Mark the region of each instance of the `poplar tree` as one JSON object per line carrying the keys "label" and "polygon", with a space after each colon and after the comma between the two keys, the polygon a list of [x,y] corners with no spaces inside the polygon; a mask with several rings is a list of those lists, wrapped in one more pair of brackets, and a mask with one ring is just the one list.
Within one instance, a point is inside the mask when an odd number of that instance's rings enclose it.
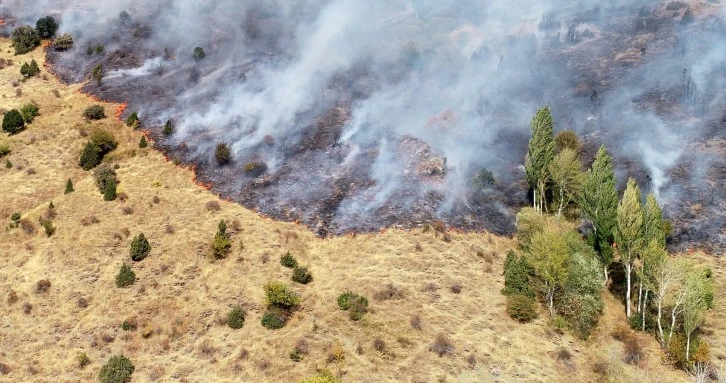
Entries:
{"label": "poplar tree", "polygon": [[665,245],[665,240],[666,234],[664,228],[664,224],[662,211],[655,197],[652,193],[649,193],[646,198],[646,203],[643,210],[644,218],[643,238],[643,242],[647,244],[654,240],[661,244]]}
{"label": "poplar tree", "polygon": [[617,220],[618,195],[615,187],[616,183],[610,157],[605,147],[601,146],[598,151],[591,167],[586,174],[579,200],[582,211],[585,217],[592,221],[595,230],[594,235],[594,248],[600,255],[604,268],[605,281],[608,281],[608,267],[613,261],[613,254],[611,245]]}
{"label": "poplar tree", "polygon": [[[665,249],[665,237],[663,227],[662,211],[654,195],[650,192],[646,198],[646,203],[643,209],[643,222],[642,243],[644,250],[655,251],[660,248]],[[650,254],[644,252],[641,257],[641,261],[636,272],[640,281],[638,295],[638,313],[642,313],[644,320],[646,306],[649,292],[652,292],[655,285],[653,283],[653,276],[649,271]],[[643,320],[643,329],[646,323]],[[650,243],[655,241],[655,245]]]}
{"label": "poplar tree", "polygon": [[687,275],[685,286],[685,293],[682,316],[683,316],[683,328],[686,334],[687,339],[686,346],[686,362],[690,359],[690,341],[693,333],[703,322],[705,318],[705,314],[709,307],[707,299],[709,292],[713,290],[712,281],[706,274],[704,270],[696,269]]}
{"label": "poplar tree", "polygon": [[555,292],[559,289],[564,287],[567,282],[569,273],[568,267],[570,260],[570,254],[565,237],[554,228],[547,227],[541,232],[536,233],[533,237],[528,257],[528,261],[535,271],[536,276],[540,278],[551,317],[554,317],[554,309],[553,300]]}
{"label": "poplar tree", "polygon": [[581,191],[583,182],[583,175],[577,154],[572,148],[564,148],[561,152],[557,154],[549,165],[548,170],[551,176],[551,180],[554,185],[553,197],[557,207],[557,215],[560,216],[564,208],[576,199]]}
{"label": "poplar tree", "polygon": [[631,304],[632,274],[633,264],[639,253],[641,248],[643,224],[643,213],[641,203],[641,196],[640,191],[634,179],[630,178],[620,203],[617,208],[617,224],[615,236],[618,253],[625,268],[626,274],[626,315],[629,319],[631,315]]}
{"label": "poplar tree", "polygon": [[529,142],[528,151],[525,160],[525,173],[527,181],[533,189],[533,207],[541,213],[545,208],[546,185],[549,179],[549,171],[548,167],[555,157],[555,143],[553,133],[553,126],[552,117],[548,105],[537,111],[531,122],[532,135]]}

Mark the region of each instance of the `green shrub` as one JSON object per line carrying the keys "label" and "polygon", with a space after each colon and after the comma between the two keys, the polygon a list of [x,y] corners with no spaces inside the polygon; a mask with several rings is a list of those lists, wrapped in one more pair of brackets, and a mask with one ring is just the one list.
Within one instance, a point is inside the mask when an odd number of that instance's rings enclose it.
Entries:
{"label": "green shrub", "polygon": [[525,251],[528,251],[533,237],[539,232],[543,231],[546,221],[546,217],[539,213],[538,211],[531,207],[525,207],[520,210],[516,217],[516,236],[517,242],[520,248]]}
{"label": "green shrub", "polygon": [[297,266],[297,262],[295,258],[288,252],[286,254],[281,257],[280,263],[285,267],[290,268],[294,268]]}
{"label": "green shrub", "polygon": [[98,54],[102,54],[104,52],[105,48],[104,44],[99,44],[95,47],[94,51]]}
{"label": "green shrub", "polygon": [[9,159],[6,159],[5,165],[6,169],[7,167],[8,169],[13,167],[13,165],[10,161]]}
{"label": "green shrub", "polygon": [[121,326],[122,330],[127,331],[134,331],[137,329],[138,325],[135,319],[131,319],[129,320],[127,319],[122,322]]}
{"label": "green shrub", "polygon": [[292,280],[295,282],[302,284],[306,284],[310,283],[313,279],[312,275],[309,271],[307,267],[295,266],[293,271]]}
{"label": "green shrub", "polygon": [[47,236],[48,237],[50,237],[54,234],[56,230],[51,219],[41,219],[41,225],[44,229]]}
{"label": "green shrub", "polygon": [[148,241],[145,237],[143,233],[141,233],[134,237],[131,244],[130,249],[130,256],[133,261],[140,261],[146,258],[150,254],[151,247]]}
{"label": "green shrub", "polygon": [[355,293],[349,291],[343,293],[338,296],[337,300],[338,306],[339,306],[341,310],[348,310],[351,306],[352,302],[359,297],[359,295]]}
{"label": "green shrub", "polygon": [[210,246],[211,250],[210,257],[213,260],[226,258],[231,248],[231,243],[229,234],[226,231],[226,224],[224,220],[221,220],[218,226],[218,230]]}
{"label": "green shrub", "polygon": [[34,119],[35,117],[39,115],[39,109],[37,105],[31,103],[23,106],[20,110],[21,115],[23,119],[26,124],[30,124]]}
{"label": "green shrub", "polygon": [[233,329],[239,329],[243,327],[246,313],[241,307],[235,307],[230,311],[228,315],[227,322],[228,326]]}
{"label": "green shrub", "polygon": [[486,168],[482,168],[477,174],[474,178],[473,183],[476,188],[481,189],[486,189],[494,187],[496,183],[493,173]]}
{"label": "green shrub", "polygon": [[79,160],[79,165],[85,170],[90,170],[97,166],[101,163],[103,151],[98,145],[92,142],[88,142],[84,147],[81,153]]}
{"label": "green shrub", "polygon": [[147,141],[145,137],[145,136],[142,135],[142,136],[139,143],[139,148],[146,148],[148,144],[147,145]]}
{"label": "green shrub", "polygon": [[72,48],[73,44],[73,39],[71,35],[67,33],[65,33],[54,40],[52,46],[57,50],[66,50]]}
{"label": "green shrub", "polygon": [[195,61],[199,61],[203,59],[206,55],[204,50],[200,47],[195,47],[195,48],[193,52],[193,57]]}
{"label": "green shrub", "polygon": [[106,190],[109,183],[117,181],[117,175],[114,169],[107,165],[97,168],[93,173],[94,179],[100,193],[105,193]]}
{"label": "green shrub", "polygon": [[325,370],[313,376],[306,379],[300,381],[299,383],[341,383],[341,381],[334,376],[330,371]]}
{"label": "green shrub", "polygon": [[47,16],[37,20],[36,25],[36,29],[41,38],[49,38],[54,35],[58,28],[58,25],[55,19],[51,16]]}
{"label": "green shrub", "polygon": [[168,119],[163,128],[162,133],[166,136],[168,136],[172,134],[173,132],[173,123],[171,119]]}
{"label": "green shrub", "polygon": [[137,112],[132,112],[126,119],[126,125],[130,127],[131,127],[138,123],[139,122],[139,118]]}
{"label": "green shrub", "polygon": [[4,141],[0,140],[0,157],[6,156],[6,155],[10,154],[11,151],[9,143],[8,143]]}
{"label": "green shrub", "polygon": [[23,129],[25,124],[21,113],[17,109],[13,109],[4,114],[3,123],[2,127],[4,131],[13,134],[18,132]]}
{"label": "green shrub", "polygon": [[506,302],[506,313],[512,318],[520,322],[525,323],[537,318],[537,315],[534,298],[522,295],[508,295]]}
{"label": "green shrub", "polygon": [[263,315],[261,319],[261,323],[263,327],[273,330],[283,328],[285,325],[287,320],[285,315],[282,311],[271,308],[266,311]]}
{"label": "green shrub", "polygon": [[105,108],[102,106],[97,104],[89,107],[84,110],[83,115],[85,118],[93,120],[98,120],[102,119],[106,117],[105,112]]}
{"label": "green shrub", "polygon": [[286,285],[280,282],[269,282],[264,287],[268,307],[271,306],[290,309],[300,304],[300,297]]}
{"label": "green shrub", "polygon": [[100,147],[104,154],[109,152],[117,147],[118,143],[112,134],[104,130],[100,129],[95,129],[90,135],[89,140]]}
{"label": "green shrub", "polygon": [[535,297],[535,292],[533,287],[532,287],[529,279],[531,268],[524,257],[517,257],[511,249],[507,254],[504,265],[505,289],[501,292],[505,295],[521,295],[533,298]]}
{"label": "green shrub", "polygon": [[362,296],[360,296],[353,300],[350,306],[349,313],[349,318],[354,321],[357,321],[363,318],[363,317],[368,311],[368,299]]}
{"label": "green shrub", "polygon": [[14,30],[12,34],[12,45],[15,50],[15,55],[25,54],[31,51],[40,44],[41,40],[37,30],[29,26],[21,26]]}
{"label": "green shrub", "polygon": [[117,195],[117,185],[116,180],[110,180],[106,186],[104,193],[104,198],[103,196],[104,201],[112,201],[116,199]]}
{"label": "green shrub", "polygon": [[215,149],[215,158],[220,166],[227,164],[231,161],[231,151],[226,143],[219,143]]}
{"label": "green shrub", "polygon": [[29,77],[30,66],[29,65],[27,62],[25,62],[21,65],[20,70],[20,74],[25,77]]}
{"label": "green shrub", "polygon": [[[100,64],[98,64],[93,68],[92,72],[92,76],[91,76],[93,80],[100,84],[104,76],[103,66]],[[86,116],[89,118],[96,119],[104,118],[102,117],[98,118],[94,118]]]}
{"label": "green shrub", "polygon": [[133,373],[135,368],[129,359],[122,355],[116,355],[111,357],[107,363],[101,368],[99,375],[99,381],[102,383],[125,383],[130,382],[132,373]]}
{"label": "green shrub", "polygon": [[31,59],[31,61],[29,65],[27,74],[30,78],[31,77],[35,76],[40,73],[40,69],[37,63],[34,59]]}
{"label": "green shrub", "polygon": [[66,184],[64,194],[68,194],[75,191],[73,185],[73,184],[71,179],[68,179]]}
{"label": "green shrub", "polygon": [[134,272],[125,262],[121,267],[119,272],[116,277],[116,286],[120,288],[124,288],[129,286],[135,283],[136,277]]}

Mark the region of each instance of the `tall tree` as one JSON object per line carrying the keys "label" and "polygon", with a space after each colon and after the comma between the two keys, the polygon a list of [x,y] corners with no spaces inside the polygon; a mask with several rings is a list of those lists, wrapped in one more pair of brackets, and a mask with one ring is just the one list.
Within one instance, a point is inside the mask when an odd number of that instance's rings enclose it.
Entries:
{"label": "tall tree", "polygon": [[576,152],[570,148],[564,148],[557,154],[549,165],[548,170],[551,176],[551,180],[554,185],[553,198],[557,207],[557,214],[559,217],[565,207],[577,198],[582,189],[583,179],[583,174],[581,169],[581,165]]}
{"label": "tall tree", "polygon": [[659,283],[661,275],[665,268],[665,263],[667,259],[667,252],[664,246],[656,240],[652,240],[642,249],[641,256],[641,265],[639,268],[639,277],[641,290],[645,294],[641,294],[642,300],[642,305],[639,299],[639,305],[641,305],[642,323],[641,331],[645,331],[645,315],[649,293],[656,293],[656,303],[659,311],[658,316],[659,335],[662,337],[662,329],[660,321],[661,319],[662,300],[658,300]]}
{"label": "tall tree", "polygon": [[600,255],[604,268],[604,276],[607,283],[608,278],[607,271],[609,266],[613,261],[613,251],[611,246],[614,232],[617,222],[617,215],[618,195],[615,187],[616,183],[610,157],[605,147],[601,146],[598,151],[591,168],[586,174],[580,199],[580,206],[585,217],[592,221],[595,230],[594,237],[594,246]]}
{"label": "tall tree", "polygon": [[618,253],[625,268],[626,274],[626,315],[629,319],[631,315],[631,304],[632,274],[633,264],[637,257],[640,251],[642,241],[643,219],[643,213],[641,203],[641,195],[637,184],[634,179],[630,178],[625,191],[617,209],[617,224],[615,235]]}
{"label": "tall tree", "polygon": [[565,236],[556,229],[548,226],[542,231],[534,234],[528,255],[528,261],[533,268],[537,277],[541,279],[547,304],[552,318],[554,315],[554,308],[553,301],[554,295],[558,289],[564,287],[568,279],[569,269],[570,254]]}
{"label": "tall tree", "polygon": [[[655,251],[656,247],[649,247],[648,251],[651,261],[648,268],[654,277],[656,287],[654,291],[657,309],[657,320],[659,340],[661,344],[665,347],[666,341],[664,334],[662,322],[662,315],[664,306],[668,304],[671,297],[676,298],[671,301],[675,303],[674,311],[678,309],[679,301],[677,294],[678,287],[682,285],[685,267],[683,261],[679,259],[669,258],[664,248]],[[672,320],[671,335],[675,319],[675,315]],[[651,246],[658,243],[651,240]]]}
{"label": "tall tree", "polygon": [[683,327],[687,337],[686,350],[686,362],[690,357],[689,352],[692,333],[702,324],[705,318],[705,314],[709,307],[707,300],[707,296],[713,288],[709,285],[712,281],[706,274],[704,270],[696,269],[687,275],[685,286],[685,295],[682,314],[683,318]]}
{"label": "tall tree", "polygon": [[[642,245],[645,247],[651,247],[651,242],[655,240],[656,244],[649,250],[654,250],[659,246],[665,248],[665,236],[663,228],[663,221],[661,209],[654,195],[650,192],[646,198],[646,203],[643,209],[643,224]],[[647,290],[653,287],[651,276],[648,273],[648,262],[650,261],[644,252],[636,272],[640,281],[638,295],[638,313],[642,313],[644,318],[648,292],[653,290]]]}
{"label": "tall tree", "polygon": [[533,207],[541,212],[545,209],[546,186],[549,178],[549,165],[553,160],[555,156],[555,143],[553,133],[553,126],[552,117],[548,105],[537,111],[531,122],[532,135],[529,142],[528,151],[525,160],[525,173],[527,181],[533,189]]}

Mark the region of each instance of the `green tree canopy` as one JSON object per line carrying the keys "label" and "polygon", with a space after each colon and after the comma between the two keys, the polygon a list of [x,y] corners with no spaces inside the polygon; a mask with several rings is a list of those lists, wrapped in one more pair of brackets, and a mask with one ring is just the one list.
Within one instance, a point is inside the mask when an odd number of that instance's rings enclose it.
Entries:
{"label": "green tree canopy", "polygon": [[25,124],[21,113],[16,109],[12,109],[4,115],[3,122],[2,126],[4,131],[13,134],[18,132],[23,129]]}
{"label": "green tree canopy", "polygon": [[576,152],[570,148],[565,148],[558,153],[548,167],[549,172],[551,176],[551,180],[554,185],[553,194],[554,201],[557,208],[557,216],[561,215],[563,209],[572,202],[576,200],[582,190],[584,176],[581,167],[581,165]]}
{"label": "green tree canopy", "polygon": [[554,316],[554,310],[553,303],[554,295],[558,288],[564,287],[568,280],[569,274],[569,268],[570,254],[566,240],[563,234],[556,228],[547,225],[543,231],[534,234],[527,258],[528,263],[533,267],[536,276],[541,280],[544,294],[547,301],[551,316]]}
{"label": "green tree canopy", "polygon": [[615,233],[615,237],[618,253],[625,268],[626,274],[626,314],[629,318],[631,314],[631,303],[632,273],[633,263],[640,253],[642,244],[643,214],[640,190],[634,179],[630,178],[625,191],[617,209],[617,225]]}
{"label": "green tree canopy", "polygon": [[37,30],[30,26],[21,26],[14,30],[12,36],[12,45],[15,50],[15,55],[19,55],[27,53],[31,51],[40,44],[41,39]]}
{"label": "green tree canopy", "polygon": [[553,126],[552,117],[549,108],[546,106],[537,111],[531,122],[532,135],[529,141],[528,150],[525,160],[525,172],[526,180],[534,190],[533,201],[533,205],[538,211],[542,212],[545,206],[546,185],[549,178],[549,164],[553,161],[555,154],[555,145],[553,133]]}
{"label": "green tree canopy", "polygon": [[36,23],[36,29],[41,38],[49,38],[54,35],[58,28],[58,25],[55,19],[51,16],[47,16],[39,19]]}

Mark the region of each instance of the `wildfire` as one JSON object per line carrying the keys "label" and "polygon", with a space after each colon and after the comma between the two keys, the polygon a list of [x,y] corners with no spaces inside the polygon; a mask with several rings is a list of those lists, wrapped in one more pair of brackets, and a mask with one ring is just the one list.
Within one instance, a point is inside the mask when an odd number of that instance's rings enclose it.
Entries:
{"label": "wildfire", "polygon": [[117,121],[121,122],[121,116],[127,107],[128,106],[127,103],[124,102],[118,106],[115,114],[114,117]]}

